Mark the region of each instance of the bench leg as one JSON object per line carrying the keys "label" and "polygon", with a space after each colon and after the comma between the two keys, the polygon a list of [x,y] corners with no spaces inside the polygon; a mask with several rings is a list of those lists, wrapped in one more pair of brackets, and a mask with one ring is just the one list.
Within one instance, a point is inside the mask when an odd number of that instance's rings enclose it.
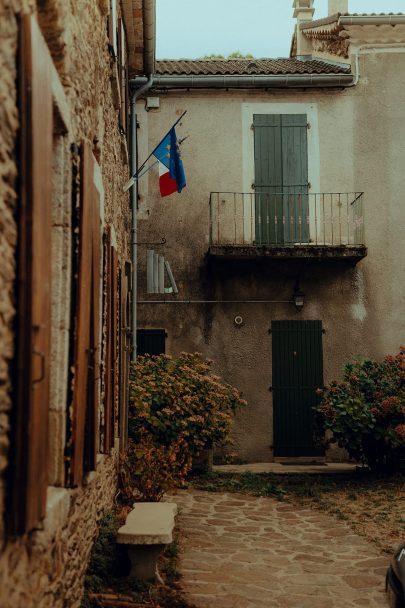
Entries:
{"label": "bench leg", "polygon": [[136,545],[128,546],[128,552],[131,563],[131,567],[130,576],[140,580],[148,581],[155,580],[157,571],[157,561],[164,549],[166,545],[163,544],[159,545]]}

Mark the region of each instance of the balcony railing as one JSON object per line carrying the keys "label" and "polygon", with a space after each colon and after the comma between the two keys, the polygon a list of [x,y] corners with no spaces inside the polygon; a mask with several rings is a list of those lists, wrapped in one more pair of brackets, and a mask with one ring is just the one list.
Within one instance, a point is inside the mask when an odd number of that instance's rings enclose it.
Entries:
{"label": "balcony railing", "polygon": [[297,246],[339,247],[364,246],[364,229],[363,192],[349,193],[274,193],[266,192],[258,193],[212,192],[210,196],[210,246],[281,247],[289,248]]}

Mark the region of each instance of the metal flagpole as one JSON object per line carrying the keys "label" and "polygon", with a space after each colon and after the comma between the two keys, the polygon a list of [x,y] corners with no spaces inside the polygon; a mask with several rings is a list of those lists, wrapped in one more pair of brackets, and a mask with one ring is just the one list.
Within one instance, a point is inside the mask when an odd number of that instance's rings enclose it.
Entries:
{"label": "metal flagpole", "polygon": [[125,192],[134,184],[136,179],[137,179],[139,174],[145,166],[148,161],[170,132],[181,120],[187,112],[187,110],[182,113],[182,114],[167,132],[165,135],[155,147],[144,162],[138,169],[137,171],[123,187],[123,191]]}

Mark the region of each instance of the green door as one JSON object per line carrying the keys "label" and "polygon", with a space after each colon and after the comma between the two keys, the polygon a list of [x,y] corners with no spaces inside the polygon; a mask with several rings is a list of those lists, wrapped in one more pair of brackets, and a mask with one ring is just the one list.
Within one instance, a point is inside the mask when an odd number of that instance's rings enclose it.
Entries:
{"label": "green door", "polygon": [[272,321],[273,424],[273,433],[274,455],[280,457],[308,457],[321,455],[323,451],[315,446],[313,437],[314,427],[314,416],[313,407],[320,401],[315,389],[323,387],[322,321]]}
{"label": "green door", "polygon": [[303,114],[279,115],[256,114],[253,118],[254,136],[255,180],[255,214],[256,244],[285,245],[308,242],[309,227],[308,192],[307,116]]}

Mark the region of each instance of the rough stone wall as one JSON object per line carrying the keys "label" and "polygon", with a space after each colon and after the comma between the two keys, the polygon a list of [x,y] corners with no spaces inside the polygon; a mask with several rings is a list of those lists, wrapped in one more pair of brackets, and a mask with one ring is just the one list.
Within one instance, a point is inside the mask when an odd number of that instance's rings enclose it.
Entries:
{"label": "rough stone wall", "polygon": [[49,511],[42,530],[23,536],[8,544],[0,558],[0,605],[5,608],[79,608],[83,590],[83,580],[93,542],[97,533],[97,523],[104,512],[111,508],[116,490],[116,459],[110,457],[102,460],[96,472],[89,475],[87,485],[80,489],[70,490],[53,488],[49,493]]}
{"label": "rough stone wall", "polygon": [[[97,522],[103,511],[112,507],[116,486],[116,454],[102,458],[97,472],[89,474],[87,486],[73,490],[63,489],[63,443],[54,440],[57,435],[63,440],[65,434],[62,422],[67,417],[67,351],[69,323],[70,237],[69,197],[71,163],[69,146],[87,140],[93,144],[93,152],[101,167],[104,194],[103,225],[113,224],[120,260],[128,259],[130,254],[130,212],[128,195],[121,192],[128,175],[128,153],[125,135],[119,131],[116,68],[108,50],[107,25],[108,1],[97,0],[0,0],[0,254],[1,258],[0,273],[0,606],[79,607],[84,574],[97,528]],[[64,205],[53,209],[52,253],[53,257],[52,330],[51,370],[53,381],[50,398],[51,422],[50,485],[59,487],[49,487],[47,514],[43,530],[12,540],[7,539],[5,528],[6,473],[11,432],[12,408],[12,366],[15,336],[14,331],[18,196],[16,147],[19,122],[17,103],[17,62],[18,14],[22,11],[37,11],[38,20],[62,82],[70,111],[71,131],[64,137],[62,154],[55,156],[54,179],[54,201],[64,200]]]}

